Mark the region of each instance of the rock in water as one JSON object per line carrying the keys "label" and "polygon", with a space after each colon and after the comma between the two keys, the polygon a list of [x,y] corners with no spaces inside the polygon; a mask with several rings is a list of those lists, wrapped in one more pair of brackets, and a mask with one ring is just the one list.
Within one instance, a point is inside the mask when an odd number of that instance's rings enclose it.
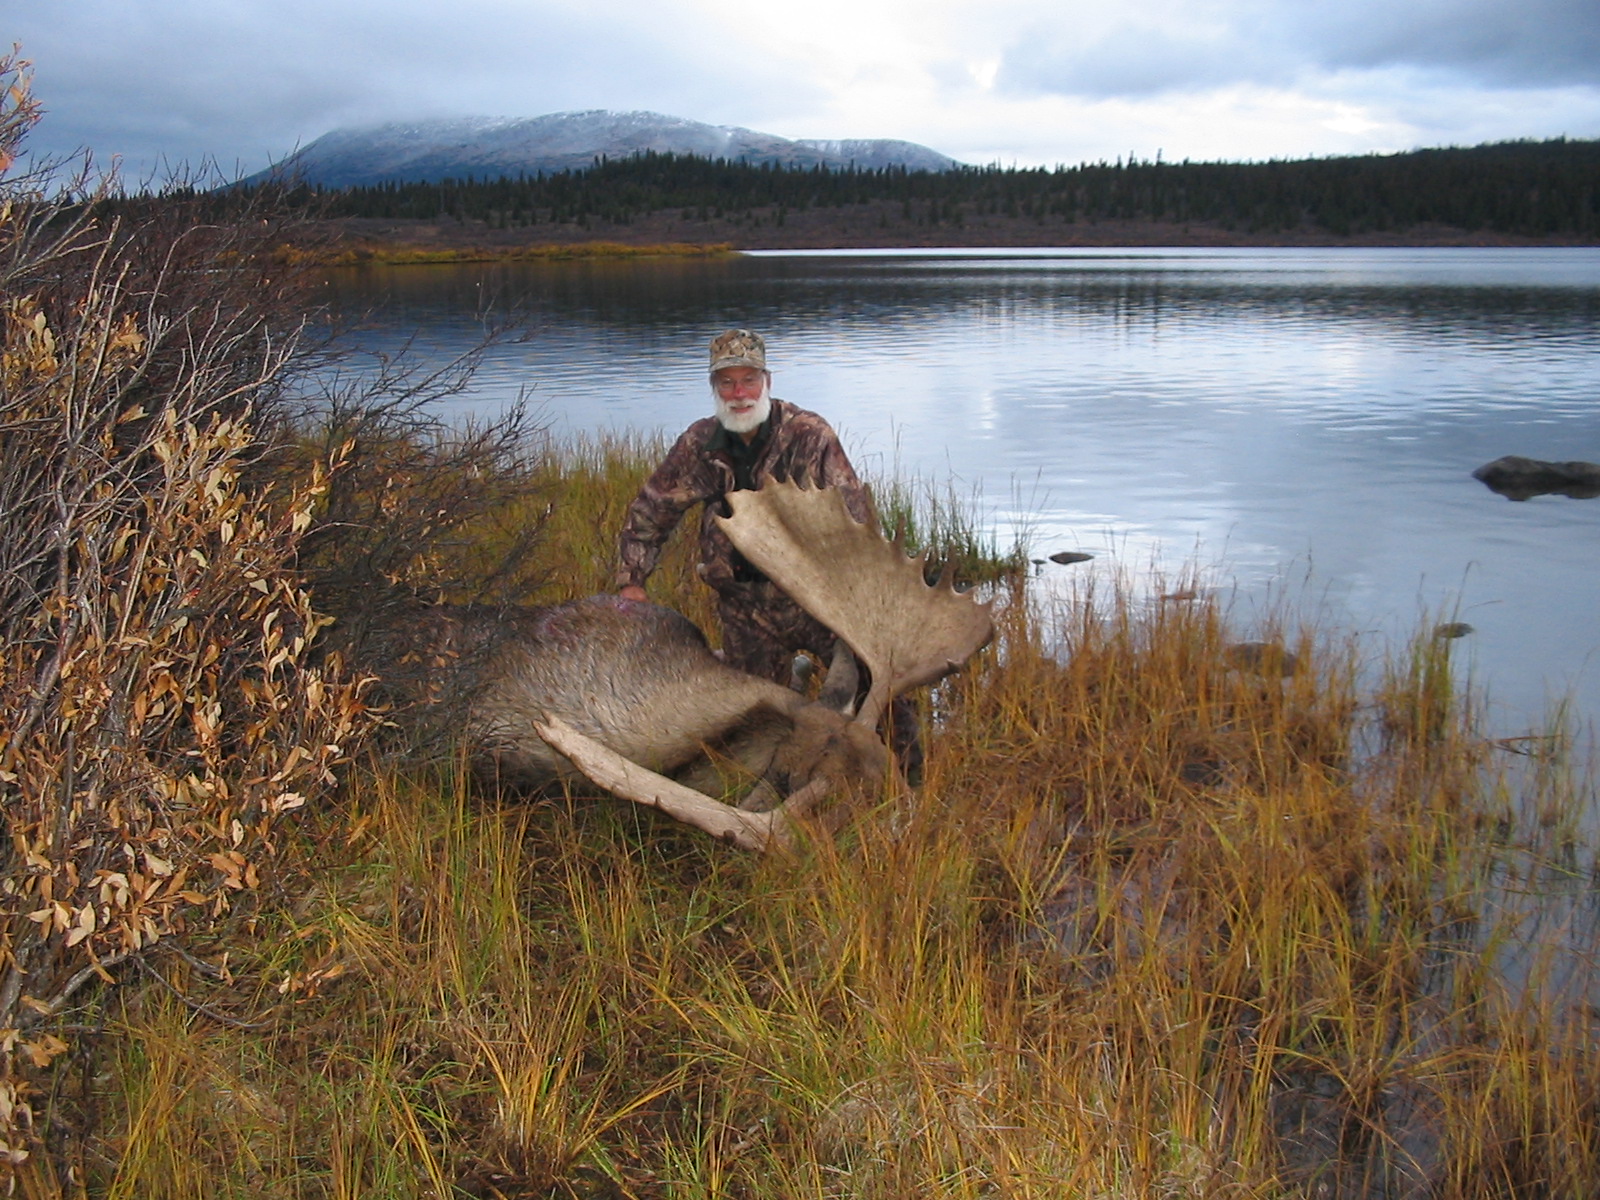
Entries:
{"label": "rock in water", "polygon": [[1509,454],[1482,466],[1471,473],[1475,478],[1497,493],[1518,501],[1545,494],[1560,494],[1576,499],[1600,497],[1600,464],[1583,461],[1552,462]]}

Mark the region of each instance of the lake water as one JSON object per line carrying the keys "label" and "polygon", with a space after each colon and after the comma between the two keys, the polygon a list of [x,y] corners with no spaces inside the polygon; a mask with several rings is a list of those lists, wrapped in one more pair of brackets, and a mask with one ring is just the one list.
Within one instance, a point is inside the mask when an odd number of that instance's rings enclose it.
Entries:
{"label": "lake water", "polygon": [[387,351],[410,337],[424,359],[452,356],[477,342],[486,311],[522,315],[529,337],[493,348],[457,405],[463,413],[499,409],[524,390],[555,430],[660,429],[674,434],[709,409],[703,347],[722,328],[747,325],[767,336],[776,394],[828,416],[865,474],[914,474],[972,497],[1003,544],[1024,533],[1036,557],[1064,549],[1095,554],[1089,565],[1042,568],[1044,580],[1115,571],[1151,590],[1192,563],[1232,596],[1243,622],[1274,598],[1315,610],[1324,627],[1358,632],[1376,656],[1433,620],[1467,621],[1475,631],[1455,646],[1464,678],[1488,694],[1493,728],[1511,734],[1540,724],[1552,701],[1570,697],[1583,723],[1600,718],[1600,501],[1549,495],[1512,503],[1470,478],[1471,470],[1501,455],[1600,461],[1600,248],[1569,249],[1244,249],[762,253],[727,259],[364,269],[329,273],[339,302],[376,313],[363,343]]}

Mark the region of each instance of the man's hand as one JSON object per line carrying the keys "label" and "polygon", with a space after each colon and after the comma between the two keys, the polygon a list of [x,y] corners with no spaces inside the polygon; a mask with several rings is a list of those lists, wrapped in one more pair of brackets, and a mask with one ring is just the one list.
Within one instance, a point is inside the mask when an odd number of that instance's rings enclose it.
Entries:
{"label": "man's hand", "polygon": [[643,587],[633,585],[629,585],[620,589],[618,594],[626,599],[641,602],[645,602],[649,599]]}

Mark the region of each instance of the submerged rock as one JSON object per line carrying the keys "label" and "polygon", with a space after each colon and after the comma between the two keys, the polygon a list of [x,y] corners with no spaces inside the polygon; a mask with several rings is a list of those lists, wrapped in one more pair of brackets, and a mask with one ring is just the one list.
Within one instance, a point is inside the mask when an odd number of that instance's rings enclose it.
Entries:
{"label": "submerged rock", "polygon": [[1476,469],[1471,475],[1492,490],[1510,499],[1519,501],[1543,494],[1560,494],[1576,499],[1600,497],[1600,464],[1583,461],[1554,462],[1510,455],[1499,458]]}
{"label": "submerged rock", "polygon": [[1094,555],[1083,552],[1062,551],[1054,553],[1049,556],[1049,561],[1063,565],[1068,565],[1092,560]]}

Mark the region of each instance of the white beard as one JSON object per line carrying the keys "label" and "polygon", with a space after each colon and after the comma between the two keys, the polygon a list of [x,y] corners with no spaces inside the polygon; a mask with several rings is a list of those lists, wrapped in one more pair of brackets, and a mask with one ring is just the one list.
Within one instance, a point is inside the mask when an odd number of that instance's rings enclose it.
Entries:
{"label": "white beard", "polygon": [[760,396],[751,410],[742,414],[732,412],[729,403],[713,389],[716,418],[727,432],[741,435],[755,431],[767,420],[771,412],[770,382],[763,385]]}

